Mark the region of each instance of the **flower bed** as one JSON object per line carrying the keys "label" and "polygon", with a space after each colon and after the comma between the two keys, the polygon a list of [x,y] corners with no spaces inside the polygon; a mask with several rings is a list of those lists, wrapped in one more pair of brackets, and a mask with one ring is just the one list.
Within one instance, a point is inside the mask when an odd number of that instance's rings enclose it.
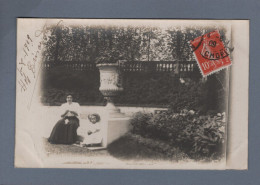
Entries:
{"label": "flower bed", "polygon": [[139,112],[135,114],[131,122],[133,126],[133,133],[138,134],[145,138],[158,139],[167,142],[171,146],[178,147],[184,152],[192,158],[197,159],[204,157],[208,157],[213,159],[217,159],[222,157],[224,153],[225,137],[225,113],[213,115],[200,115],[193,111],[183,110],[178,114],[174,114],[169,112],[165,112],[158,114],[145,113]]}

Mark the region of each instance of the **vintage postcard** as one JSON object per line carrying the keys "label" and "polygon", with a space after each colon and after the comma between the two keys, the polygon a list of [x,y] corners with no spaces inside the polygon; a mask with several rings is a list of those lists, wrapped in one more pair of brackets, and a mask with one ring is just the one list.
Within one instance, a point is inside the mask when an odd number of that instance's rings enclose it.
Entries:
{"label": "vintage postcard", "polygon": [[18,18],[17,23],[17,56],[16,91],[15,168],[55,168],[124,169],[247,169],[248,143],[248,92],[249,70],[249,20],[217,20],[109,19],[46,19]]}

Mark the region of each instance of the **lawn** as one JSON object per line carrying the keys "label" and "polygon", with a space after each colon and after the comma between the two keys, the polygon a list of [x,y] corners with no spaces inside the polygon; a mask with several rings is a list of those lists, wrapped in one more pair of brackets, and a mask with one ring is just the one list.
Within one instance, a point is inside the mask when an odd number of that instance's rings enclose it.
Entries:
{"label": "lawn", "polygon": [[81,147],[74,145],[56,144],[52,144],[48,142],[46,138],[45,137],[44,142],[45,150],[46,152],[49,156],[54,155],[60,155],[58,154],[67,155],[72,155],[70,154],[77,156],[83,156],[81,155],[88,156],[109,156],[107,150],[95,150],[97,151],[89,150],[89,149],[85,147]]}
{"label": "lawn", "polygon": [[50,144],[46,138],[44,141],[45,145],[45,149],[49,156],[54,155],[60,155],[58,154],[66,155],[85,156],[106,157],[110,157],[125,161],[126,160],[166,160],[177,161],[181,159],[185,158],[185,155],[178,150],[176,150],[176,154],[170,156],[165,153],[157,151],[152,147],[146,144],[141,143],[136,140],[131,134],[127,134],[110,144],[107,149],[99,150],[90,150],[85,147],[81,147],[73,145],[54,144]]}

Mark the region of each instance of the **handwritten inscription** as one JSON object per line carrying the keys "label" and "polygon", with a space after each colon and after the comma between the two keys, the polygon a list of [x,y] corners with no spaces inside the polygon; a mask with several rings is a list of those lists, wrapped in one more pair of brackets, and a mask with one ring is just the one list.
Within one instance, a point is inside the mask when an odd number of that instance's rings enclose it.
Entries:
{"label": "handwritten inscription", "polygon": [[25,91],[27,90],[27,86],[31,83],[30,79],[26,74],[23,69],[23,66],[21,66],[21,67],[17,69],[21,77],[18,81],[19,85],[20,85],[21,91]]}
{"label": "handwritten inscription", "polygon": [[[29,85],[33,82],[31,81],[36,78],[36,67],[37,63],[39,63],[40,59],[40,55],[43,48],[43,39],[46,38],[47,33],[51,26],[49,28],[45,23],[43,27],[43,28],[34,32],[34,34],[27,34],[25,40],[23,44],[22,53],[22,57],[18,59],[18,62],[17,69],[19,73],[18,80],[21,92],[23,92],[27,90]],[[55,27],[61,26],[61,25],[63,21],[61,19],[56,25]]]}
{"label": "handwritten inscription", "polygon": [[22,52],[22,56],[18,59],[17,72],[18,70],[18,83],[20,87],[20,91],[23,92],[25,92],[28,88],[28,87],[32,82],[32,80],[36,78],[36,65],[39,61],[42,48],[42,41],[37,41],[36,37],[29,34],[27,34],[26,37],[25,41],[23,44]]}

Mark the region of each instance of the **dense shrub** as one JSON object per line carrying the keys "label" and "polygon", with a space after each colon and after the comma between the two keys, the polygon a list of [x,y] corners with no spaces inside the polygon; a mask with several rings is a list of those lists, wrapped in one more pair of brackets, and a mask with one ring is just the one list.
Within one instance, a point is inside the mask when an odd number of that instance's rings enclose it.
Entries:
{"label": "dense shrub", "polygon": [[226,75],[225,71],[221,71],[208,77],[206,82],[199,81],[195,81],[190,79],[185,79],[185,83],[176,83],[174,89],[172,92],[172,96],[169,97],[169,107],[172,112],[179,112],[184,109],[193,110],[201,113],[206,114],[210,111],[216,112],[214,113],[226,111],[227,95],[227,91],[228,87],[226,85]]}
{"label": "dense shrub", "polygon": [[224,142],[225,124],[225,117],[224,113],[222,114],[202,116],[192,111],[183,110],[178,114],[174,114],[170,112],[166,112],[158,114],[151,114],[143,113],[139,112],[135,114],[131,122],[133,126],[133,133],[138,134],[144,137],[163,140],[169,142],[173,146],[177,146],[181,149],[191,157],[193,158],[208,157],[219,158],[223,153]]}
{"label": "dense shrub", "polygon": [[138,134],[146,136],[147,134],[149,137],[150,133],[148,132],[147,131],[148,127],[148,123],[149,121],[153,116],[153,114],[151,113],[147,113],[137,112],[137,114],[136,112],[131,120],[131,124],[133,125],[133,132]]}
{"label": "dense shrub", "polygon": [[[199,80],[184,79],[185,82],[179,82],[181,81],[174,73],[164,72],[153,73],[149,72],[123,72],[123,83],[124,91],[117,96],[115,100],[116,104],[124,105],[145,106],[167,106],[174,112],[178,112],[184,108],[205,112],[209,110],[223,111],[226,102],[225,91],[221,86],[217,78],[224,78],[224,74],[215,74],[210,77],[206,83]],[[74,100],[79,102],[82,105],[87,105],[91,104],[98,105],[103,105],[105,102],[103,95],[99,91],[99,70],[87,71],[72,71],[62,66],[58,66],[45,71],[42,77],[41,89],[42,103],[48,105],[59,105],[65,101],[66,94],[69,93],[74,96]]]}
{"label": "dense shrub", "polygon": [[66,96],[68,93],[73,95],[73,101],[76,101],[80,103],[80,105],[97,104],[104,104],[104,100],[103,96],[99,90],[99,70],[81,71],[76,71],[70,70],[63,66],[58,66],[47,70],[43,71],[41,87],[42,92],[41,95],[42,96],[41,103],[48,105],[60,105],[66,101]]}
{"label": "dense shrub", "polygon": [[205,108],[202,106],[206,106],[205,99],[207,93],[207,89],[205,89],[206,84],[199,82],[190,81],[189,83],[178,84],[178,86],[176,86],[177,91],[175,93],[170,99],[170,104],[169,102],[170,108],[173,112],[178,112],[183,109],[202,110]]}
{"label": "dense shrub", "polygon": [[175,77],[173,73],[165,72],[159,72],[155,73],[147,72],[123,72],[123,83],[124,91],[120,94],[119,94],[115,100],[115,103],[121,104],[125,104],[158,105],[169,105],[169,100],[174,96],[177,89],[177,84],[180,84],[179,79]]}
{"label": "dense shrub", "polygon": [[[99,88],[100,84],[99,79],[99,71],[71,71],[64,67],[58,66],[44,72],[43,76],[42,87],[42,103],[51,105],[55,105],[60,104],[64,102],[66,93],[68,92],[74,95],[79,95],[80,104],[84,105],[93,104],[102,104],[104,101],[103,95],[100,93]],[[124,72],[123,75],[123,83],[124,91],[118,95],[115,101],[116,104],[149,106],[165,106],[169,105],[169,100],[176,94],[172,92],[177,91],[176,84],[179,83],[178,79],[170,73],[160,73],[138,72]],[[63,96],[62,102],[59,98],[57,98],[55,94],[59,94],[57,96]]]}

